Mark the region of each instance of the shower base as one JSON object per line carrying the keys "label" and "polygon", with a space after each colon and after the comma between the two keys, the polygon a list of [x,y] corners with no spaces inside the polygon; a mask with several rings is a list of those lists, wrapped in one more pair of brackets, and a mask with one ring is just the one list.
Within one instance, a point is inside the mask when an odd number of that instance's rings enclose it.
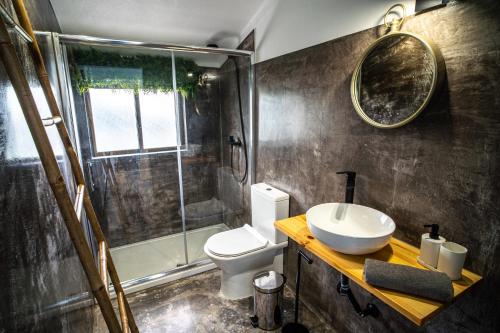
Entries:
{"label": "shower base", "polygon": [[223,231],[229,230],[225,224],[219,224],[186,232],[188,264],[184,252],[184,234],[180,233],[152,239],[110,249],[111,254],[126,294],[149,288],[216,268],[215,264],[206,256],[203,250],[205,242],[210,236]]}

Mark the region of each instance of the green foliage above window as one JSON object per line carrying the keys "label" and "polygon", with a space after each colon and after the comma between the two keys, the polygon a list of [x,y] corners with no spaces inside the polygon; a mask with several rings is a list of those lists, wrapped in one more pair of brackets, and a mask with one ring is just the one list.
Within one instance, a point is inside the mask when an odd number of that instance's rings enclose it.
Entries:
{"label": "green foliage above window", "polygon": [[[170,92],[174,91],[172,75],[172,62],[171,57],[140,54],[123,54],[116,52],[104,51],[94,48],[71,48],[70,54],[72,58],[71,75],[77,90],[81,93],[85,93],[91,88],[126,89],[131,89],[137,92],[141,90],[147,92]],[[202,69],[192,60],[175,57],[176,77],[176,90],[186,97],[191,97],[195,95]]]}

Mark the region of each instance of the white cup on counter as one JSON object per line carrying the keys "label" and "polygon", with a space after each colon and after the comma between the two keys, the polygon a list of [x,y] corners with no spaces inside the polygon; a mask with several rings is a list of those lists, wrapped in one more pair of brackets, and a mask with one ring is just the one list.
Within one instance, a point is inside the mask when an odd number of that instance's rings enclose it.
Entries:
{"label": "white cup on counter", "polygon": [[446,273],[451,280],[457,280],[461,278],[461,274],[462,270],[465,260],[467,252],[467,248],[463,247],[463,246],[453,242],[444,242],[440,247],[437,269],[442,272]]}

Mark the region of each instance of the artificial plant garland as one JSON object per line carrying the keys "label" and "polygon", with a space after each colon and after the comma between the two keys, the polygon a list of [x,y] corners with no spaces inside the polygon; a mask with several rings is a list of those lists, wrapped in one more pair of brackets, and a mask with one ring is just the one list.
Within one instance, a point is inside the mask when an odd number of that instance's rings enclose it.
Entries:
{"label": "artificial plant garland", "polygon": [[[139,90],[146,92],[171,92],[174,90],[172,78],[172,62],[171,57],[140,54],[121,54],[116,52],[104,51],[94,48],[71,48],[70,52],[70,56],[73,60],[70,68],[74,84],[78,91],[82,94],[86,92],[91,88],[126,89],[132,89],[136,94]],[[176,91],[180,92],[184,97],[194,97],[198,86],[199,78],[203,71],[193,60],[175,57],[176,79]],[[121,75],[114,75],[111,69],[105,77],[94,77],[87,75],[85,69],[90,66],[113,68],[136,69],[142,70],[142,75],[141,79],[132,77],[126,78]]]}

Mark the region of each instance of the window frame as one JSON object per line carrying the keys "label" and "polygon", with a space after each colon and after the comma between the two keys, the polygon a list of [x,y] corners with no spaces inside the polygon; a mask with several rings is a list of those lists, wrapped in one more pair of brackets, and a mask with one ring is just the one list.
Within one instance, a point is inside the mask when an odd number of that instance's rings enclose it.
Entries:
{"label": "window frame", "polygon": [[134,103],[136,126],[136,131],[138,138],[139,149],[131,149],[100,152],[97,151],[96,133],[94,124],[91,97],[89,90],[83,94],[84,102],[84,108],[86,112],[88,125],[91,150],[91,159],[100,159],[114,157],[119,157],[168,153],[174,153],[178,151],[185,151],[188,149],[187,144],[187,139],[186,116],[185,109],[179,107],[178,99],[183,97],[176,92],[172,93],[177,95],[174,96],[176,115],[176,131],[180,130],[180,135],[181,143],[178,150],[177,146],[169,146],[153,148],[144,148],[144,142],[143,137],[140,105],[139,94],[134,93]]}

